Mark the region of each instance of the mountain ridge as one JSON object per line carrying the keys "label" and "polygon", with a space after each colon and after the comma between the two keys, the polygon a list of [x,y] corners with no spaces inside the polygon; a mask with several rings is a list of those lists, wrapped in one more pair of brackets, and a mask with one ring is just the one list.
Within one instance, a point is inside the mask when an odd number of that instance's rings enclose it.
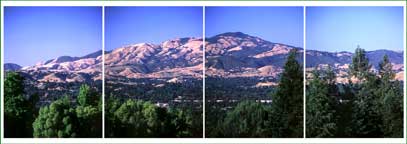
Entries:
{"label": "mountain ridge", "polygon": [[[205,43],[206,49],[202,48],[204,43],[202,38],[189,37],[170,39],[157,44],[147,43],[141,43],[133,44],[114,49],[110,51],[105,51],[105,65],[106,79],[122,77],[131,78],[171,78],[176,77],[197,78],[202,79],[205,62],[206,76],[226,77],[269,77],[276,80],[283,69],[286,57],[291,50],[296,49],[298,53],[297,58],[301,65],[303,62],[303,48],[284,44],[271,42],[263,39],[240,32],[227,32],[210,37],[206,39]],[[93,79],[101,79],[102,57],[102,50],[97,51],[80,57],[62,56],[39,63],[35,65],[22,68],[17,65],[6,63],[4,64],[5,70],[16,70],[28,72],[34,72],[39,71],[53,73],[61,72],[62,73],[70,72],[79,77],[79,73],[87,73],[99,78],[91,78]],[[353,53],[349,52],[329,52],[313,50],[307,50],[307,68],[327,64],[345,68],[350,63]],[[398,68],[396,71],[404,70],[403,59],[403,52],[398,52],[383,49],[374,51],[368,51],[367,55],[375,67],[384,54],[388,54],[391,62],[395,63]],[[55,75],[50,75],[49,79],[54,79]],[[207,56],[203,59],[203,52]],[[76,78],[80,81],[83,78]]]}

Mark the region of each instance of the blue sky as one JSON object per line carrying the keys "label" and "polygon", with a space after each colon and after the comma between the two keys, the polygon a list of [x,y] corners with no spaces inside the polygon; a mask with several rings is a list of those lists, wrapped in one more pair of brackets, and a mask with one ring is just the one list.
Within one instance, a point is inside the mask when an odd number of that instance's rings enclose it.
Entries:
{"label": "blue sky", "polygon": [[355,49],[358,45],[368,51],[380,49],[396,50],[398,51],[403,50],[403,7],[307,7],[306,26],[307,49],[319,50],[335,52],[344,51],[354,52]]}
{"label": "blue sky", "polygon": [[142,43],[153,43],[157,44],[170,39],[188,37],[202,37],[203,23],[202,17],[203,13],[202,7],[105,7],[105,46],[106,50],[110,50],[131,44]]}
{"label": "blue sky", "polygon": [[24,66],[32,65],[38,62],[43,61],[65,55],[72,56],[82,56],[102,49],[102,7],[4,7],[4,35],[5,43],[4,58],[6,63],[15,63]]}
{"label": "blue sky", "polygon": [[299,47],[303,47],[303,7],[206,7],[205,12],[206,10],[205,23],[206,37],[210,37],[219,34],[227,32],[242,32],[253,36],[257,36],[268,41],[273,42],[282,43],[290,45]]}

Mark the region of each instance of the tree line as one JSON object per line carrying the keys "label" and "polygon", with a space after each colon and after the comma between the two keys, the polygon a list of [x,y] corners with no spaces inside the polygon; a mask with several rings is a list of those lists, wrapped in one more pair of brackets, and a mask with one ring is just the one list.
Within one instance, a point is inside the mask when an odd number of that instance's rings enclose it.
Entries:
{"label": "tree line", "polygon": [[393,138],[399,138],[403,137],[403,86],[401,81],[395,80],[395,74],[392,69],[392,65],[387,55],[385,55],[379,64],[377,72],[374,72],[364,49],[357,47],[348,71],[348,84],[339,84],[335,82],[336,77],[331,67],[320,69],[315,69],[312,73],[312,77],[308,82],[306,94],[307,99],[306,104],[307,107],[306,112],[307,117],[306,124],[306,133],[307,137],[347,137],[370,138],[378,138],[382,137]]}

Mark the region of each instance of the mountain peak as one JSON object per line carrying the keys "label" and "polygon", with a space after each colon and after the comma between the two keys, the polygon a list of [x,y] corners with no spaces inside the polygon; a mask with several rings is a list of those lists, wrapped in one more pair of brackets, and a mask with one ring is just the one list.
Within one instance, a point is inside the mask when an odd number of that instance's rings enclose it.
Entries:
{"label": "mountain peak", "polygon": [[238,37],[242,38],[247,37],[251,37],[251,36],[242,32],[228,32],[220,34],[219,34],[214,37],[224,36],[227,37],[225,36],[234,37]]}
{"label": "mountain peak", "polygon": [[22,67],[20,65],[13,63],[4,63],[4,70],[7,71],[13,71],[20,70]]}

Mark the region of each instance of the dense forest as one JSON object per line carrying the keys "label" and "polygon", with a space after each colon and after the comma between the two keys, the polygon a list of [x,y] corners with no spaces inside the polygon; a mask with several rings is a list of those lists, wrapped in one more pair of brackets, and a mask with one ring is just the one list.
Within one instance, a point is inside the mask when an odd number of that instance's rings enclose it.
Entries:
{"label": "dense forest", "polygon": [[[213,78],[206,80],[207,84],[206,95],[206,137],[245,137],[252,138],[257,137],[298,138],[303,137],[303,69],[296,59],[297,52],[293,49],[290,53],[286,61],[283,72],[280,77],[278,86],[274,88],[270,87],[264,88],[234,87],[233,83],[237,83],[246,84],[252,82],[244,78],[240,80],[236,79],[230,79],[233,81],[223,80],[220,78]],[[272,100],[272,103],[264,103],[260,100]]]}
{"label": "dense forest", "polygon": [[392,65],[386,54],[379,65],[379,68],[376,72],[371,69],[372,65],[369,64],[369,60],[366,56],[365,50],[358,47],[353,55],[352,62],[349,67],[348,76],[348,83],[342,84],[335,82],[336,76],[330,66],[323,68],[315,68],[312,72],[312,77],[307,80],[306,100],[306,137],[337,137],[343,138],[347,137],[358,138],[403,138],[403,82],[394,79],[395,75],[392,69]]}
{"label": "dense forest", "polygon": [[168,79],[160,79],[142,78],[138,79],[120,78],[108,79],[106,84],[105,119],[105,137],[129,138],[133,137],[144,138],[150,137],[165,138],[178,138],[199,137],[203,137],[202,102],[202,80],[191,78],[186,78],[178,82],[168,82]]}
{"label": "dense forest", "polygon": [[171,138],[202,137],[202,111],[196,111],[186,108],[176,108],[172,107],[168,108],[157,106],[148,101],[130,99],[123,101],[121,101],[115,98],[111,98],[106,101],[105,122],[105,137],[129,138],[133,137],[144,138],[152,137],[163,138]]}
{"label": "dense forest", "polygon": [[39,105],[39,94],[26,95],[24,82],[25,78],[18,72],[8,72],[5,79],[4,86],[4,136],[7,138],[18,138],[41,137],[47,138],[78,137],[102,137],[102,128],[101,95],[96,90],[96,89],[84,84],[80,88],[75,100],[70,96],[66,95],[52,102],[48,105]]}

